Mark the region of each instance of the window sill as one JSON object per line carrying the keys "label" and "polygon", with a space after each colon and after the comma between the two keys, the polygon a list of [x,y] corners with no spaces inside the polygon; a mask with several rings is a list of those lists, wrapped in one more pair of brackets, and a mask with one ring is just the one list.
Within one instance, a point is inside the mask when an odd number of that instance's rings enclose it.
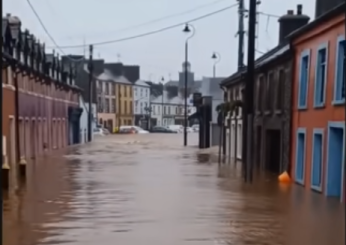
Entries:
{"label": "window sill", "polygon": [[279,110],[275,110],[275,114],[282,114],[282,110],[281,109]]}
{"label": "window sill", "polygon": [[318,192],[322,192],[322,187],[320,186],[311,185],[311,189],[314,191]]}
{"label": "window sill", "polygon": [[325,104],[324,103],[322,104],[316,104],[318,105],[314,104],[314,109],[324,109],[325,108]]}
{"label": "window sill", "polygon": [[307,110],[307,106],[305,107],[298,107],[297,109],[301,111],[306,110]]}
{"label": "window sill", "polygon": [[332,105],[337,106],[341,106],[345,105],[345,100],[344,99],[342,100],[333,100]]}
{"label": "window sill", "polygon": [[271,111],[266,111],[265,110],[264,115],[270,115],[271,113]]}

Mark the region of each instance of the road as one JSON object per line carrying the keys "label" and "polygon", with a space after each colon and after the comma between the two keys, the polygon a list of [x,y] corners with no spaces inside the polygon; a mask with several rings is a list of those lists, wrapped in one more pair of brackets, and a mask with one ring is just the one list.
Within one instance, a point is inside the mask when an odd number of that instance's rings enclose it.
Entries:
{"label": "road", "polygon": [[4,245],[36,245],[40,244],[85,245],[136,245],[140,244],[161,245],[200,245],[223,244],[246,245],[324,245],[328,244],[339,245],[345,244],[344,237],[344,207],[336,200],[327,200],[322,196],[295,186],[278,186],[275,176],[263,175],[257,176],[254,184],[244,184],[241,178],[240,166],[217,166],[217,157],[204,153],[197,149],[197,134],[189,134],[189,147],[182,147],[182,135],[151,135],[121,135],[98,138],[95,142],[68,151],[65,156],[60,153],[32,165],[28,171],[27,184],[23,185],[18,195],[4,195],[3,222]]}

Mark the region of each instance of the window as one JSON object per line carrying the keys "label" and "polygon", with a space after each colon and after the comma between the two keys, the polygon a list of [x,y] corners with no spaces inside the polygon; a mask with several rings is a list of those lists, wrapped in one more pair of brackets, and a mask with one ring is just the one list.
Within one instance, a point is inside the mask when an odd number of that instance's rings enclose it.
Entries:
{"label": "window", "polygon": [[298,90],[299,88],[298,95],[298,109],[306,109],[307,107],[308,87],[309,74],[310,56],[310,50],[305,50],[307,51],[302,52],[300,60],[300,69],[298,85]]}
{"label": "window", "polygon": [[270,111],[272,108],[272,102],[273,94],[272,94],[274,78],[274,74],[272,71],[270,74],[269,72],[268,78],[266,84],[265,101],[266,101],[265,110],[266,111]]}
{"label": "window", "polygon": [[311,184],[311,188],[318,191],[321,191],[322,179],[322,173],[323,153],[323,129],[314,129],[313,134],[313,138],[312,159],[312,171]]}
{"label": "window", "polygon": [[305,159],[306,139],[306,129],[299,128],[297,131],[296,146],[296,151],[295,178],[296,182],[301,184],[304,185],[305,167]]}
{"label": "window", "polygon": [[124,101],[124,113],[126,116],[127,112],[127,101]]}
{"label": "window", "polygon": [[112,99],[111,100],[111,109],[112,111],[111,112],[115,113],[116,111],[115,107],[116,101],[114,98]]}
{"label": "window", "polygon": [[345,102],[345,64],[345,46],[346,46],[345,42],[345,38],[342,36],[340,36],[337,41],[336,61],[335,70],[335,76],[334,95],[334,99],[333,104],[337,105],[338,104],[344,104]]}
{"label": "window", "polygon": [[322,44],[317,51],[316,68],[315,80],[314,89],[314,107],[320,107],[324,106],[325,101],[326,87],[326,79],[327,79],[326,75],[327,71],[328,51],[328,45],[326,44]]}
{"label": "window", "polygon": [[284,93],[286,78],[286,71],[283,69],[282,68],[279,72],[279,75],[277,83],[276,100],[276,110],[280,110],[279,111],[283,109],[284,101]]}
{"label": "window", "polygon": [[105,101],[105,113],[109,113],[110,111],[110,102],[108,98],[106,98]]}
{"label": "window", "polygon": [[111,85],[112,93],[111,91],[112,95],[114,95],[116,94],[115,84],[113,82]]}
{"label": "window", "polygon": [[130,101],[130,114],[133,114],[133,103],[134,102]]}
{"label": "window", "polygon": [[124,84],[124,86],[122,86],[122,88],[124,91],[124,97],[127,97],[127,88]]}
{"label": "window", "polygon": [[262,110],[262,88],[264,80],[263,74],[262,76],[261,74],[257,80],[256,87],[256,110],[259,114]]}
{"label": "window", "polygon": [[168,107],[168,115],[172,114],[171,113],[171,109],[169,105]]}

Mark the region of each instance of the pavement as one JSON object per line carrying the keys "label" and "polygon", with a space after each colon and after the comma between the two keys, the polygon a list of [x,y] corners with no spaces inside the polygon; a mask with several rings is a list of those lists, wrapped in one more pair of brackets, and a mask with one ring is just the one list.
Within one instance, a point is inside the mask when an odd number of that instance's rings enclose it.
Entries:
{"label": "pavement", "polygon": [[149,134],[145,135],[114,135],[97,138],[94,142],[67,150],[65,154],[44,159],[29,166],[27,179],[18,195],[4,195],[3,222],[4,245],[60,244],[65,245],[136,245],[140,244],[157,245],[200,245],[223,244],[246,245],[340,245],[345,244],[344,206],[336,200],[328,200],[323,196],[293,185],[278,185],[276,177],[269,174],[260,174],[253,184],[245,184],[242,179],[240,165],[218,165],[216,156],[217,148],[202,150],[197,149],[197,134],[189,134],[188,142],[190,146],[182,147],[183,136],[179,134]]}

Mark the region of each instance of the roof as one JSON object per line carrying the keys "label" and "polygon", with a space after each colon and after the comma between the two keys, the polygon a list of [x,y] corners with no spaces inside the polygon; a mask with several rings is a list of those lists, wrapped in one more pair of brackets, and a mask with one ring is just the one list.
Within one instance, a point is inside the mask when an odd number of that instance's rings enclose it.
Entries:
{"label": "roof", "polygon": [[334,17],[345,13],[346,3],[344,2],[340,4],[333,8],[329,11],[315,19],[315,20],[293,32],[288,36],[288,39],[292,39],[296,38],[305,33],[315,28],[321,24],[322,23]]}
{"label": "roof", "polygon": [[150,86],[146,81],[142,80],[137,80],[134,84],[135,86],[150,87]]}
{"label": "roof", "polygon": [[[280,57],[290,50],[290,45],[287,41],[285,42],[280,44],[269,51],[257,59],[255,61],[255,69],[257,69],[273,61],[279,57]],[[231,83],[236,83],[237,79],[240,79],[243,74],[244,76],[247,70],[246,66],[240,70],[230,76],[222,81],[220,84],[223,85]]]}

